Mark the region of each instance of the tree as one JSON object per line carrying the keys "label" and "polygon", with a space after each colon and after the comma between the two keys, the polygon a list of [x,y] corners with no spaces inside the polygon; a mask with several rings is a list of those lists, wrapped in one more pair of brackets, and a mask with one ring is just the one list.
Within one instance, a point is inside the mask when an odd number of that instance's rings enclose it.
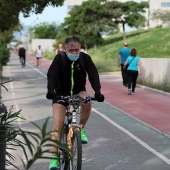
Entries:
{"label": "tree", "polygon": [[[13,37],[12,36],[12,32],[15,31],[16,26],[19,25],[19,13],[22,12],[26,18],[27,17],[28,17],[30,13],[34,13],[36,14],[41,13],[44,9],[45,7],[50,5],[54,7],[60,6],[63,5],[64,1],[65,0],[0,0],[0,9],[1,13],[0,18],[0,39],[1,47],[3,44],[3,47],[0,51],[1,54],[4,53],[4,48],[6,48],[6,46]],[[2,59],[1,58],[0,61],[0,69],[3,65]],[[2,55],[3,59],[5,57],[6,59],[6,56]],[[7,32],[11,34],[8,35],[6,34]]]}
{"label": "tree", "polygon": [[164,26],[170,26],[170,11],[168,10],[163,10],[157,9],[159,10],[155,10],[154,13],[153,11],[151,15],[153,20],[157,21],[157,22],[161,21],[163,23],[160,23]]}
{"label": "tree", "polygon": [[[125,25],[126,24],[130,27],[136,27],[134,28],[144,27],[146,22],[146,19],[144,15],[143,14],[147,11],[145,11],[149,6],[148,7],[148,2],[144,2],[138,3],[133,1],[129,1],[127,2],[119,4],[121,5],[117,8],[120,8],[117,18],[114,18],[115,23],[120,24],[122,25],[123,35],[124,40],[126,38]],[[110,4],[113,3],[115,2],[110,2]]]}
{"label": "tree", "polygon": [[19,23],[19,13],[22,12],[26,18],[27,17],[28,17],[30,13],[36,13],[34,14],[42,13],[42,12],[46,6],[51,6],[55,7],[63,5],[64,1],[65,0],[25,0],[27,1],[19,0],[1,0],[0,3],[0,9],[1,13],[0,18],[0,32],[7,30],[16,25]]}
{"label": "tree", "polygon": [[60,27],[59,29],[59,25],[58,25],[54,22],[50,23],[44,22],[43,23],[37,24],[34,26],[29,28],[29,34],[32,36],[29,38],[37,38],[42,39],[40,38],[49,39],[53,39],[57,37],[55,36],[59,33]]}
{"label": "tree", "polygon": [[131,1],[123,3],[122,3],[118,1],[96,0],[89,0],[91,1],[86,1],[81,4],[83,5],[73,7],[69,14],[70,14],[70,17],[66,18],[64,24],[63,23],[64,32],[70,35],[71,34],[79,35],[86,43],[88,47],[91,47],[93,43],[93,45],[97,45],[101,43],[102,41],[102,35],[107,32],[115,32],[118,28],[119,24],[122,24],[124,35],[124,39],[125,37],[125,24],[129,25],[131,27],[135,27],[137,28],[141,26],[144,26],[145,20],[145,16],[144,18],[143,13],[148,6],[148,3],[145,2],[139,3]]}
{"label": "tree", "polygon": [[69,14],[70,14],[70,17],[66,18],[64,23],[63,26],[65,32],[70,35],[71,34],[82,36],[81,37],[85,44],[86,43],[89,48],[93,45],[97,45],[101,43],[102,41],[102,34],[107,31],[116,29],[117,25],[113,22],[111,20],[113,16],[112,12],[108,10],[103,0],[89,0],[91,1],[86,1],[81,4],[83,5],[73,7]]}

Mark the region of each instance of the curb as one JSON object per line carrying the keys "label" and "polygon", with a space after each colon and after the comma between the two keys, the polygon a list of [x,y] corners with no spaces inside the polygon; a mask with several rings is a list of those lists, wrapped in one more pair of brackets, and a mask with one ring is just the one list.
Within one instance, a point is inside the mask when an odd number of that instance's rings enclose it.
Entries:
{"label": "curb", "polygon": [[[142,89],[150,91],[161,94],[165,95],[170,96],[170,93],[160,90],[152,88],[147,86],[142,86],[144,85],[137,84],[137,88],[138,87]],[[119,71],[115,72],[103,72],[98,74],[100,75],[104,75],[117,76],[121,78],[121,72],[117,72]]]}
{"label": "curb", "polygon": [[139,87],[145,90],[151,91],[157,93],[159,93],[165,95],[170,96],[170,93],[162,91],[163,90],[159,90],[145,86],[137,84],[137,87]]}

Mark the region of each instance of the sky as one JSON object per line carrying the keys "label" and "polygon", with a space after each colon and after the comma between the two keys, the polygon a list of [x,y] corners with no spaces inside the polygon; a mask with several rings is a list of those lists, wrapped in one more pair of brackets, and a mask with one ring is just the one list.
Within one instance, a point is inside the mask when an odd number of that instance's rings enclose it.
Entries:
{"label": "sky", "polygon": [[[45,22],[46,22],[50,23],[55,22],[59,24],[63,22],[64,22],[64,18],[66,17],[67,8],[66,3],[66,1],[62,7],[58,7],[54,8],[50,6],[45,8],[43,12],[41,13],[43,14],[34,15],[36,14],[30,14],[30,17],[26,18],[25,19],[21,13],[19,18],[21,23],[25,26],[33,26],[40,23]],[[141,0],[135,0],[133,1],[140,2],[141,2]]]}
{"label": "sky", "polygon": [[64,18],[66,17],[67,7],[66,8],[66,3],[64,3],[64,5],[60,7],[56,7],[54,8],[50,6],[46,7],[42,13],[43,14],[30,14],[30,17],[26,18],[24,18],[22,13],[21,12],[19,18],[21,23],[26,26],[33,26],[40,23],[45,22],[52,23],[50,22],[55,22],[60,23],[64,22]]}

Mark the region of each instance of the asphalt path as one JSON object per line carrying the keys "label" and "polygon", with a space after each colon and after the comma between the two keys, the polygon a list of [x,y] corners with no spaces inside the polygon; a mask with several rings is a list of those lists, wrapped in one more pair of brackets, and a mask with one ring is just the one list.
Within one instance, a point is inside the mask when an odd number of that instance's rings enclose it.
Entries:
{"label": "asphalt path", "polygon": [[[89,142],[87,145],[83,145],[83,170],[170,170],[170,141],[168,136],[155,128],[150,126],[144,122],[128,114],[111,103],[107,101],[103,103],[94,102],[92,112],[89,120],[86,126]],[[2,90],[2,101],[9,109],[13,104],[13,110],[17,111],[22,108],[21,114],[29,122],[24,122],[18,119],[18,124],[21,128],[29,130],[38,131],[37,129],[30,125],[30,121],[42,126],[47,117],[50,117],[48,128],[49,132],[52,128],[52,121],[53,123],[52,114],[51,101],[45,98],[46,92],[47,80],[46,75],[47,71],[42,68],[37,68],[34,63],[28,61],[25,68],[21,68],[18,56],[12,53],[10,61],[4,68],[3,71],[4,80],[12,80],[11,82],[6,84],[8,91]],[[32,166],[31,170],[48,170],[48,160],[39,160]],[[14,164],[23,169],[20,161],[16,160]],[[89,92],[92,92],[89,87],[88,86]]]}

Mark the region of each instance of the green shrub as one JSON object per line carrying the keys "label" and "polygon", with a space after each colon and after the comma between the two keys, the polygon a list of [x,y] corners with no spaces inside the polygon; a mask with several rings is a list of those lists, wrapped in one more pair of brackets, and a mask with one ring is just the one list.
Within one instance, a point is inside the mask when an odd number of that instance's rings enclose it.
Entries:
{"label": "green shrub", "polygon": [[[10,109],[4,109],[7,110],[0,114],[0,146],[1,158],[0,162],[3,164],[4,162],[2,161],[5,161],[5,165],[6,167],[11,166],[16,169],[21,170],[20,169],[16,164],[18,157],[14,154],[11,153],[11,151],[22,151],[21,157],[19,156],[20,159],[23,164],[22,170],[29,170],[35,162],[39,159],[51,159],[51,147],[56,147],[56,145],[60,146],[60,147],[68,152],[72,152],[67,147],[59,141],[51,138],[52,133],[56,133],[60,131],[53,130],[55,131],[47,131],[47,127],[49,119],[49,117],[47,118],[41,127],[34,123],[35,122],[29,122],[39,131],[37,132],[23,130],[18,126],[16,124],[17,119],[21,119],[22,121],[27,120],[19,115],[21,115],[21,110],[17,111],[18,112],[13,112],[13,106],[11,106]],[[9,82],[11,81],[7,81],[7,82],[0,83],[0,88],[1,86],[4,88],[8,91],[4,84]],[[3,165],[1,165],[0,170],[5,170],[3,166],[2,168]],[[0,103],[0,107],[1,106],[7,107],[4,104]],[[24,156],[25,161],[23,161],[23,154]],[[6,160],[3,160],[4,156]]]}
{"label": "green shrub", "polygon": [[43,57],[48,59],[53,60],[55,56],[55,51],[51,51],[49,52],[44,52]]}
{"label": "green shrub", "polygon": [[5,65],[6,65],[9,60],[10,56],[10,52],[8,48],[4,45],[0,47],[0,71],[2,71],[2,67]]}
{"label": "green shrub", "polygon": [[144,79],[139,78],[138,80],[138,84],[152,88],[159,90],[163,90],[162,91],[170,93],[170,83],[169,79],[165,78],[164,79],[162,82],[157,82],[157,83],[152,81],[151,79],[143,78]]}

